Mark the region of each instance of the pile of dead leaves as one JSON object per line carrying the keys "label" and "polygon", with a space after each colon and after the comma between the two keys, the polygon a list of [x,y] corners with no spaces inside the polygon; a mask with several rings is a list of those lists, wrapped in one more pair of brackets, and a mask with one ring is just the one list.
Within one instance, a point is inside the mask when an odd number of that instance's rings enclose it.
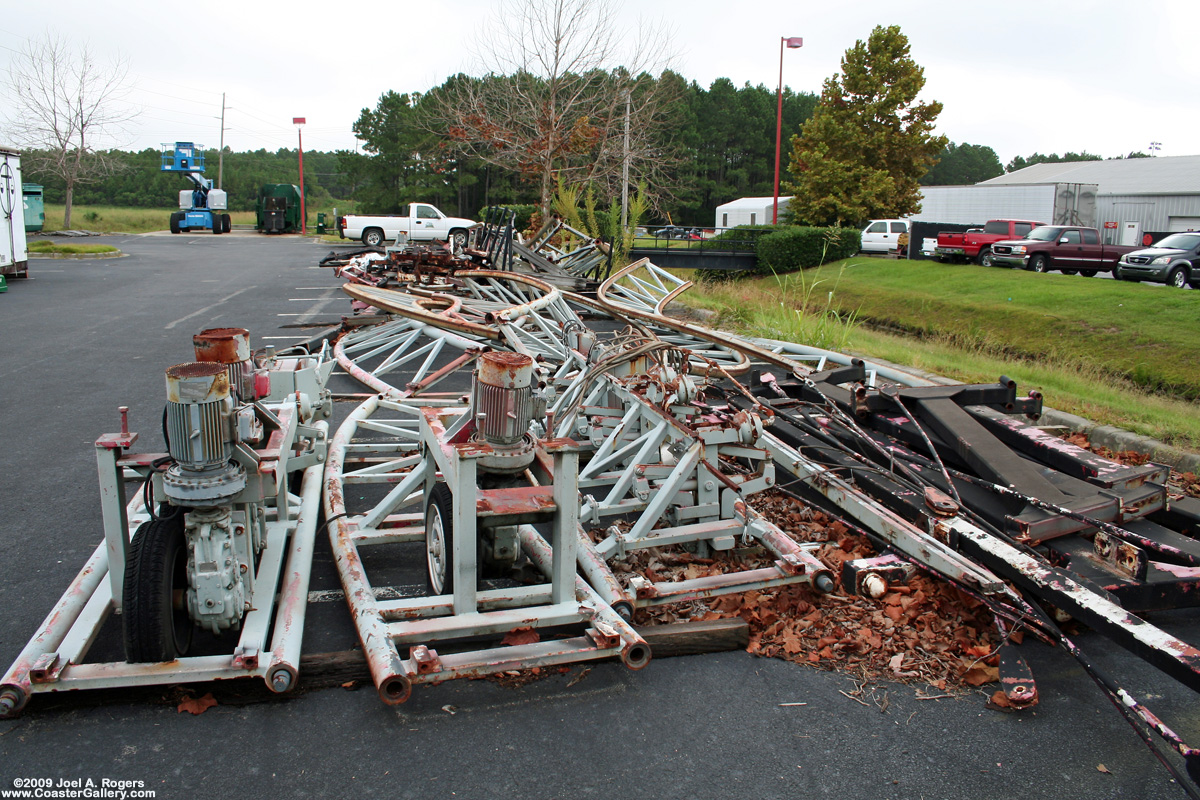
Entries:
{"label": "pile of dead leaves", "polygon": [[[1099,445],[1093,445],[1085,433],[1075,432],[1063,437],[1066,442],[1090,451],[1121,464],[1130,465],[1142,465],[1152,460],[1150,456],[1133,451],[1114,451]],[[1192,472],[1181,472],[1171,469],[1168,481],[1168,489],[1172,496],[1200,498],[1200,477]]]}
{"label": "pile of dead leaves", "polygon": [[[803,586],[728,595],[701,603],[639,610],[636,624],[670,623],[684,619],[743,618],[750,626],[749,652],[779,658],[819,668],[847,672],[862,680],[885,679],[907,682],[923,682],[944,691],[998,680],[991,613],[974,599],[941,581],[918,572],[908,583],[894,586],[878,601],[850,596],[840,589],[835,594],[821,595]],[[815,555],[838,576],[843,562],[876,554],[866,539],[851,532],[846,525],[777,491],[755,496],[753,506],[797,541],[822,543]],[[684,580],[765,566],[773,561],[762,548],[742,548],[702,559],[683,551],[650,549],[636,552],[612,565],[624,584],[633,573],[652,581]]]}

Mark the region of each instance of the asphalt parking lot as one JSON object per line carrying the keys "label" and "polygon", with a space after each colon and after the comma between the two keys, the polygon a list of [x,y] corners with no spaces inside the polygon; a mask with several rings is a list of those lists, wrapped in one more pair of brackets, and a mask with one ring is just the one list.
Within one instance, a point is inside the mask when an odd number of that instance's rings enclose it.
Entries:
{"label": "asphalt parking lot", "polygon": [[[992,686],[958,699],[921,700],[915,687],[885,684],[886,709],[845,697],[856,688],[852,678],[737,652],[654,660],[638,673],[608,662],[511,689],[483,680],[417,688],[408,704],[387,708],[371,688],[303,690],[288,698],[223,703],[198,716],[178,712],[167,692],[32,701],[21,718],[0,722],[0,790],[21,779],[140,781],[160,799],[257,794],[269,797],[683,797],[1002,798],[1179,798],[1185,796],[1068,654],[1032,643],[1023,648],[1038,680],[1042,704],[1026,714],[1003,714],[983,708]],[[6,670],[101,538],[93,443],[99,434],[119,430],[118,406],[129,406],[130,428],[141,433],[138,451],[160,451],[165,367],[192,359],[190,337],[204,327],[248,327],[255,347],[303,339],[350,311],[331,271],[315,266],[331,246],[291,236],[104,236],[129,256],[115,260],[33,260],[29,280],[13,280],[0,299],[0,437],[4,482],[0,497],[0,667]],[[1084,634],[1078,640],[1091,656],[1191,742],[1200,741],[1196,695],[1099,636]],[[345,651],[357,642],[343,602],[330,598],[310,605],[305,652]],[[338,586],[327,542],[319,537],[311,589],[317,598],[335,597]],[[1151,620],[1190,641],[1200,640],[1200,616],[1192,611],[1150,615]],[[334,391],[364,391],[343,375]],[[335,425],[353,406],[337,404]]]}

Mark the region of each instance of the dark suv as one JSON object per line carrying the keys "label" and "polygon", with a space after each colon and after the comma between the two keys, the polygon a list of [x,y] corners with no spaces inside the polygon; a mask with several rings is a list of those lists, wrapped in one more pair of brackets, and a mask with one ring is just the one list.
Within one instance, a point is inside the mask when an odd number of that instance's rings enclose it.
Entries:
{"label": "dark suv", "polygon": [[1120,258],[1114,271],[1116,277],[1124,280],[1162,282],[1179,289],[1189,284],[1192,288],[1200,288],[1200,231],[1170,234],[1149,248],[1129,252]]}

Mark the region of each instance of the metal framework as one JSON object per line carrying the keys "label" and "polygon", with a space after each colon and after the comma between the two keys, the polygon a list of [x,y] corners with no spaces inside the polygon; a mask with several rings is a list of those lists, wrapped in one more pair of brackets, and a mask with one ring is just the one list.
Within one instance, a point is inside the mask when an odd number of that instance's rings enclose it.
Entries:
{"label": "metal framework", "polygon": [[[663,312],[690,284],[643,259],[612,275],[598,287],[595,300],[562,292],[574,316],[539,317],[534,329],[555,346],[534,351],[511,323],[472,330],[456,343],[464,350],[482,346],[538,355],[548,411],[538,430],[555,442],[569,437],[581,443],[578,476],[547,470],[551,484],[566,483],[579,491],[579,540],[575,548],[579,574],[607,607],[626,614],[632,609],[801,580],[820,586],[828,577],[806,550],[756,516],[745,499],[774,483],[776,469],[784,471],[791,490],[862,527],[884,550],[884,556],[844,565],[841,581],[847,589],[875,597],[911,572],[906,562],[937,573],[979,597],[994,611],[1004,642],[1016,625],[1075,654],[1149,743],[1166,742],[1195,778],[1198,754],[1125,690],[1101,674],[1055,624],[1053,614],[1074,615],[1192,688],[1200,690],[1200,651],[1136,616],[1136,611],[1193,606],[1200,595],[1200,546],[1192,533],[1200,516],[1200,503],[1168,499],[1164,466],[1124,467],[1056,439],[1030,424],[1041,412],[1041,396],[1017,397],[1015,383],[1003,377],[993,386],[943,386],[802,344],[740,337],[667,317]],[[644,547],[678,544],[701,551],[727,549],[740,539],[764,545],[777,558],[774,569],[668,584],[616,579],[608,562]],[[420,332],[409,326],[401,358],[416,360],[417,342],[466,333],[455,320],[443,321],[408,310],[414,301],[348,288],[348,293],[426,325]],[[1036,685],[1014,644],[1002,646],[1002,683],[1014,708],[1036,704]],[[354,357],[368,332],[351,333],[341,350],[357,375],[369,371],[374,387],[392,397],[425,388],[428,378],[398,388]],[[451,312],[469,319],[487,310],[464,301]],[[750,372],[753,361],[761,366],[745,387],[732,378]],[[471,361],[462,357],[436,374],[443,376]],[[422,362],[421,376],[434,375],[435,363]],[[424,461],[426,472],[452,466]],[[471,416],[463,393],[462,419]]]}
{"label": "metal framework", "polygon": [[[314,356],[267,358],[270,369],[261,370],[273,388],[247,407],[242,425],[262,431],[253,444],[239,443],[231,461],[247,475],[244,487],[226,502],[239,544],[248,545],[236,557],[245,568],[240,580],[246,585],[246,612],[233,610],[240,632],[231,652],[173,658],[165,663],[137,659],[96,662],[87,657],[106,620],[113,614],[132,615],[142,610],[121,607],[128,590],[127,564],[134,535],[155,517],[151,497],[163,499],[169,454],[130,452],[139,435],[128,430],[122,408],[122,431],[99,437],[96,446],[104,538],[0,682],[0,717],[17,715],[33,694],[99,688],[193,682],[242,677],[261,677],[273,692],[289,691],[297,679],[326,448],[327,424],[318,417],[329,412],[324,384],[334,364],[326,348]],[[142,486],[127,502],[131,481]],[[290,481],[299,478],[298,494],[289,489]]]}

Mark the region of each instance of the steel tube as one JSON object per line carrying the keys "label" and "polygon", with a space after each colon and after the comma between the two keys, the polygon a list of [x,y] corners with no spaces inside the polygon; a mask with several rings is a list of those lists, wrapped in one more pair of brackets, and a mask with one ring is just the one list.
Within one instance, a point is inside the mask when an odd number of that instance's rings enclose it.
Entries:
{"label": "steel tube", "polygon": [[[271,654],[265,677],[268,688],[276,692],[288,691],[294,687],[298,676],[309,586],[321,497],[323,465],[314,465],[304,471],[300,488],[301,506],[296,518],[296,528],[291,538],[288,556],[277,602]],[[328,424],[322,420],[315,427],[327,432]]]}
{"label": "steel tube", "polygon": [[[620,655],[622,662],[631,669],[640,669],[648,664],[652,656],[650,648],[643,638],[577,574],[575,578],[576,591],[595,612],[599,620],[616,631],[623,643]],[[553,579],[553,552],[550,546],[531,525],[523,525],[518,528],[521,546],[537,567],[549,578]]]}
{"label": "steel tube", "polygon": [[18,714],[27,701],[30,694],[30,670],[39,657],[56,650],[81,614],[91,597],[108,573],[108,555],[105,541],[101,542],[43,622],[38,632],[27,644],[0,683],[0,718],[8,718]]}
{"label": "steel tube", "polygon": [[386,704],[400,704],[411,695],[412,677],[415,673],[400,656],[390,638],[353,539],[353,527],[347,518],[343,492],[342,473],[347,446],[353,438],[359,422],[370,416],[379,406],[380,397],[372,397],[356,408],[339,428],[330,441],[324,483],[324,508],[329,527],[330,542],[339,576],[350,612],[377,691]]}

